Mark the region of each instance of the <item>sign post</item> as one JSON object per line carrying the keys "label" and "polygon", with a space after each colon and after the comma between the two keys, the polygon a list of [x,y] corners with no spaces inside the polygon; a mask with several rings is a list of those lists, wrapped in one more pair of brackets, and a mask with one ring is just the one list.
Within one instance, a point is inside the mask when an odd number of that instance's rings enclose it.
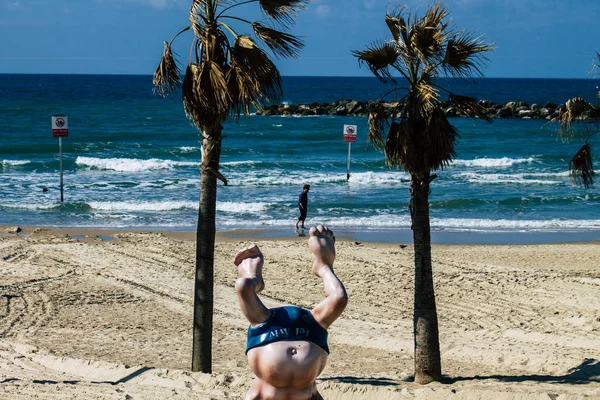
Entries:
{"label": "sign post", "polygon": [[63,177],[62,142],[62,137],[68,137],[68,116],[60,114],[52,116],[52,137],[59,137],[59,145],[60,167],[60,201],[63,202],[64,201],[63,190]]}
{"label": "sign post", "polygon": [[344,125],[343,141],[348,143],[348,149],[347,172],[347,181],[350,177],[350,171],[351,149],[351,143],[356,141],[357,129],[357,125]]}

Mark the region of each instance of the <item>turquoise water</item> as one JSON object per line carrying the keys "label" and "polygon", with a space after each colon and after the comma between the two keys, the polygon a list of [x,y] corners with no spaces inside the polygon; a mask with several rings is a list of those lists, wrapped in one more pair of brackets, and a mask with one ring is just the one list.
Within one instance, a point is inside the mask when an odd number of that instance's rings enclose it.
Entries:
{"label": "turquoise water", "polygon": [[[0,150],[0,224],[182,230],[195,230],[199,187],[200,149],[196,129],[187,122],[178,95],[166,100],[153,96],[150,76],[90,76],[0,75],[0,120],[4,129]],[[408,178],[404,171],[387,168],[382,155],[366,142],[366,117],[274,117],[253,116],[225,125],[222,170],[230,185],[218,187],[217,230],[224,231],[240,228],[288,230],[297,217],[296,201],[303,184],[310,183],[308,223],[324,223],[335,229],[349,231],[410,232]],[[574,240],[600,238],[599,188],[585,189],[573,185],[568,178],[567,165],[580,143],[561,144],[552,127],[539,120],[494,120],[493,124],[461,118],[451,120],[460,131],[456,160],[434,180],[430,197],[432,230],[442,237],[455,233],[502,235],[539,233]],[[576,90],[594,95],[594,80],[484,80],[461,91],[492,101],[565,102]],[[386,90],[377,81],[366,78],[284,78],[285,101],[293,102],[331,101],[337,99],[375,99]],[[64,203],[60,203],[58,140],[50,135],[50,116],[61,113],[69,116],[69,137],[63,139]],[[352,145],[351,176],[346,180],[348,145],[342,141],[343,124],[358,125],[358,142]]]}

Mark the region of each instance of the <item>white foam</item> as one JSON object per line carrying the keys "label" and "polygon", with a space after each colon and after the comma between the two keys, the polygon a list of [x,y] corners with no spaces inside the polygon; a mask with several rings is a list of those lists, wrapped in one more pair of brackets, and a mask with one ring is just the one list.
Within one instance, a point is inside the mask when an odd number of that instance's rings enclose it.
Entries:
{"label": "white foam", "polygon": [[[600,230],[600,220],[581,220],[567,219],[531,220],[489,219],[483,218],[479,219],[445,218],[431,218],[431,225],[432,231],[488,232],[554,232]],[[411,221],[409,216],[402,216],[389,213],[363,217],[341,217],[331,218],[315,215],[309,220],[333,227],[376,229],[410,229]],[[274,219],[266,217],[251,221],[256,226],[270,226],[275,227],[286,226],[290,225],[290,219]],[[231,218],[227,218],[222,215],[218,215],[219,225],[231,227],[243,225],[247,222]]]}
{"label": "white foam", "polygon": [[267,210],[267,209],[271,203],[257,202],[250,203],[234,202],[217,202],[217,210],[219,211],[233,213],[261,213]]}
{"label": "white foam", "polygon": [[371,172],[350,173],[350,181],[347,180],[346,171],[335,173],[315,173],[307,171],[300,173],[292,173],[289,171],[274,169],[269,171],[268,176],[262,176],[258,175],[253,171],[239,173],[234,170],[228,177],[232,185],[249,186],[292,185],[296,185],[300,182],[305,182],[309,184],[343,183],[348,182],[353,185],[389,186],[403,184],[410,178],[405,172],[399,171]]}
{"label": "white foam", "polygon": [[94,210],[100,211],[123,212],[150,211],[167,211],[191,209],[198,209],[198,203],[191,201],[166,201],[144,202],[126,202],[128,201],[114,202],[99,201],[97,202],[88,202],[89,206]]}
{"label": "white foam", "polygon": [[438,227],[445,228],[461,228],[469,231],[473,230],[492,231],[530,231],[575,230],[593,230],[600,229],[600,220],[584,220],[562,219],[536,220],[483,219],[431,218],[431,224],[432,228]]}
{"label": "white foam", "polygon": [[3,166],[19,166],[29,164],[32,162],[28,160],[3,160],[2,163]]}
{"label": "white foam", "polygon": [[25,202],[17,204],[0,204],[0,207],[10,209],[15,209],[36,210],[48,210],[60,207],[60,203],[38,203]]}
{"label": "white foam", "polygon": [[220,165],[223,166],[231,166],[250,165],[257,165],[262,164],[262,161],[243,160],[241,161],[237,161],[221,162]]}
{"label": "white foam", "polygon": [[516,164],[531,163],[535,162],[535,157],[513,159],[513,158],[504,157],[502,158],[479,158],[471,160],[467,160],[457,159],[452,162],[451,165],[458,166],[476,167],[491,168],[507,168],[512,166]]}
{"label": "white foam", "polygon": [[[508,184],[533,185],[531,184],[540,185],[551,185],[562,184],[563,180],[530,179],[529,177],[536,175],[528,174],[480,174],[468,172],[456,174],[456,177],[463,179],[470,183],[487,184]],[[553,177],[548,175],[539,175],[544,176]],[[559,177],[559,174],[554,176]]]}
{"label": "white foam", "polygon": [[140,159],[116,158],[109,158],[81,157],[82,156],[76,158],[76,164],[79,165],[104,170],[109,170],[123,172],[138,172],[154,170],[171,169],[178,167],[192,167],[200,165],[196,162],[185,162],[169,160],[155,159],[150,159],[146,160]]}
{"label": "white foam", "polygon": [[182,146],[177,148],[182,152],[195,152],[200,150],[200,147],[188,146]]}

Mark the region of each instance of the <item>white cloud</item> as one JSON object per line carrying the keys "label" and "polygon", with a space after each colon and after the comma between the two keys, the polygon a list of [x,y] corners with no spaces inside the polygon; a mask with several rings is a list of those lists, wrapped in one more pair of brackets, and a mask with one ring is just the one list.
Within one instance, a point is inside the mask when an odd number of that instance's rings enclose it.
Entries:
{"label": "white cloud", "polygon": [[328,17],[330,13],[330,7],[327,5],[318,5],[316,9],[316,13],[318,17],[324,18]]}

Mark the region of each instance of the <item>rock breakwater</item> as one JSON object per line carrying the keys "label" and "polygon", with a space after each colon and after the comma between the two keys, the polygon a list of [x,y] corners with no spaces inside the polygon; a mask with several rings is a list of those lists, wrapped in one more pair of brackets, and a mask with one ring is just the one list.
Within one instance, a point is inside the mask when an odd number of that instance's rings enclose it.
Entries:
{"label": "rock breakwater", "polygon": [[[303,116],[325,115],[348,116],[368,116],[370,108],[376,105],[381,105],[391,113],[398,104],[397,102],[340,100],[328,103],[294,104],[279,104],[271,105],[258,112],[257,115]],[[548,102],[543,105],[535,103],[531,105],[523,101],[500,104],[485,100],[480,100],[479,104],[485,108],[491,118],[545,119],[549,120],[559,116],[565,109],[565,105]],[[449,102],[444,102],[442,107],[448,117],[467,117],[462,114]]]}

